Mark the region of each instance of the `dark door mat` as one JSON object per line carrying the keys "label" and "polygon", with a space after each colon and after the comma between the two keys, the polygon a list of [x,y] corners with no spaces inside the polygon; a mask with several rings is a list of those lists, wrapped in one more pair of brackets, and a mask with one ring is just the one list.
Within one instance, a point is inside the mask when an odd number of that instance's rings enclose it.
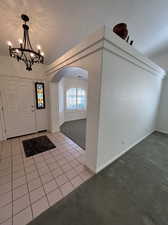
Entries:
{"label": "dark door mat", "polygon": [[26,157],[28,157],[44,152],[52,149],[56,147],[45,134],[44,136],[42,136],[26,140],[22,141],[23,144]]}

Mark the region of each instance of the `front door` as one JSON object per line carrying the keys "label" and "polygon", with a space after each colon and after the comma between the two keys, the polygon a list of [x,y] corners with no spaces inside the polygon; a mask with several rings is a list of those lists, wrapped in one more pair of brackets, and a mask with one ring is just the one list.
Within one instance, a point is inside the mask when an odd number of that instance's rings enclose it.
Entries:
{"label": "front door", "polygon": [[5,119],[6,133],[6,137],[8,138],[27,134],[32,133],[36,131],[35,121],[34,96],[34,86],[32,81],[22,80],[18,80],[12,79],[14,80],[9,80],[5,81],[4,96],[4,113]]}

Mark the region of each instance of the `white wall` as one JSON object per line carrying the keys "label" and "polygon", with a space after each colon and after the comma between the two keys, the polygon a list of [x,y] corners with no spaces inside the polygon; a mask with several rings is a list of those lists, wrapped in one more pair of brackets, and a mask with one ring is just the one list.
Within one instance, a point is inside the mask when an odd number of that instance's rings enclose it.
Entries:
{"label": "white wall", "polygon": [[46,66],[47,65],[38,64],[33,66],[32,69],[34,70],[30,71],[27,71],[26,68],[25,64],[22,62],[17,62],[17,60],[16,59],[5,56],[0,56],[0,76],[9,77],[15,77],[31,79],[44,79],[45,72]]}
{"label": "white wall", "polygon": [[162,90],[160,101],[158,115],[157,120],[157,124],[156,129],[161,132],[168,133],[168,78],[167,75],[163,81]]}
{"label": "white wall", "polygon": [[56,76],[56,72],[68,66],[80,67],[88,71],[88,96],[87,119],[86,146],[86,166],[94,172],[98,172],[117,158],[138,142],[148,135],[155,129],[156,119],[161,89],[162,79],[165,73],[162,69],[138,52],[131,46],[116,35],[111,32],[111,28],[103,27],[87,39],[58,59],[49,66],[46,74],[52,78]]}
{"label": "white wall", "polygon": [[64,78],[62,78],[58,83],[58,89],[59,105],[59,126],[61,126],[64,122],[65,121],[64,116],[64,109],[65,111],[64,104]]}
{"label": "white wall", "polygon": [[59,90],[58,83],[54,82],[50,82],[49,85],[49,105],[50,111],[49,109],[50,114],[49,119],[50,121],[49,126],[49,130],[52,132],[58,132],[59,130]]}
{"label": "white wall", "polygon": [[87,110],[67,110],[66,107],[66,93],[68,89],[73,88],[81,88],[85,90],[86,92],[86,94],[87,96],[88,81],[83,79],[77,78],[72,78],[68,77],[66,78],[65,76],[64,81],[64,121],[68,121],[80,119],[83,119],[87,117]]}
{"label": "white wall", "polygon": [[166,52],[162,53],[160,53],[150,57],[152,61],[153,61],[160,66],[166,71],[168,71],[168,53]]}
{"label": "white wall", "polygon": [[101,92],[99,126],[98,153],[97,172],[120,156],[122,154],[155,130],[155,124],[159,102],[162,82],[161,78],[155,75],[150,72],[139,67],[133,63],[108,51],[104,50],[103,55],[103,64],[102,77]]}

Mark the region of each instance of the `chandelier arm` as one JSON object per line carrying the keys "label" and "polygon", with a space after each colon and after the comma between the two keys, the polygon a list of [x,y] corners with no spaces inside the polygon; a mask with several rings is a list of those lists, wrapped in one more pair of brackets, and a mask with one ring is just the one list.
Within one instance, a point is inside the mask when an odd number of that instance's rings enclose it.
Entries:
{"label": "chandelier arm", "polygon": [[26,22],[22,25],[23,29],[23,44],[21,41],[20,46],[21,47],[16,48],[12,48],[10,44],[9,47],[9,55],[17,59],[17,61],[22,61],[24,62],[26,66],[26,70],[31,71],[32,69],[33,64],[38,63],[44,63],[44,58],[40,53],[40,51],[36,52],[33,48],[30,41],[29,32],[29,26],[25,23],[30,20],[29,19],[26,15],[22,15],[21,18]]}
{"label": "chandelier arm", "polygon": [[28,30],[27,33],[27,42],[29,46],[30,49],[33,50],[30,40]]}
{"label": "chandelier arm", "polygon": [[24,28],[24,41],[23,39],[24,43],[24,49],[26,49],[26,30]]}

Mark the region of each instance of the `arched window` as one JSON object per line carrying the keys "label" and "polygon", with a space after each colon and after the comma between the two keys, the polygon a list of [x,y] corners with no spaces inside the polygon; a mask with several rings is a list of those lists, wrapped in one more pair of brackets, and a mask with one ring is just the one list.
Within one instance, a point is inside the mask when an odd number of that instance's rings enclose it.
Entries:
{"label": "arched window", "polygon": [[66,95],[66,108],[69,110],[85,110],[86,108],[86,93],[84,89],[80,88],[71,88],[67,90]]}

